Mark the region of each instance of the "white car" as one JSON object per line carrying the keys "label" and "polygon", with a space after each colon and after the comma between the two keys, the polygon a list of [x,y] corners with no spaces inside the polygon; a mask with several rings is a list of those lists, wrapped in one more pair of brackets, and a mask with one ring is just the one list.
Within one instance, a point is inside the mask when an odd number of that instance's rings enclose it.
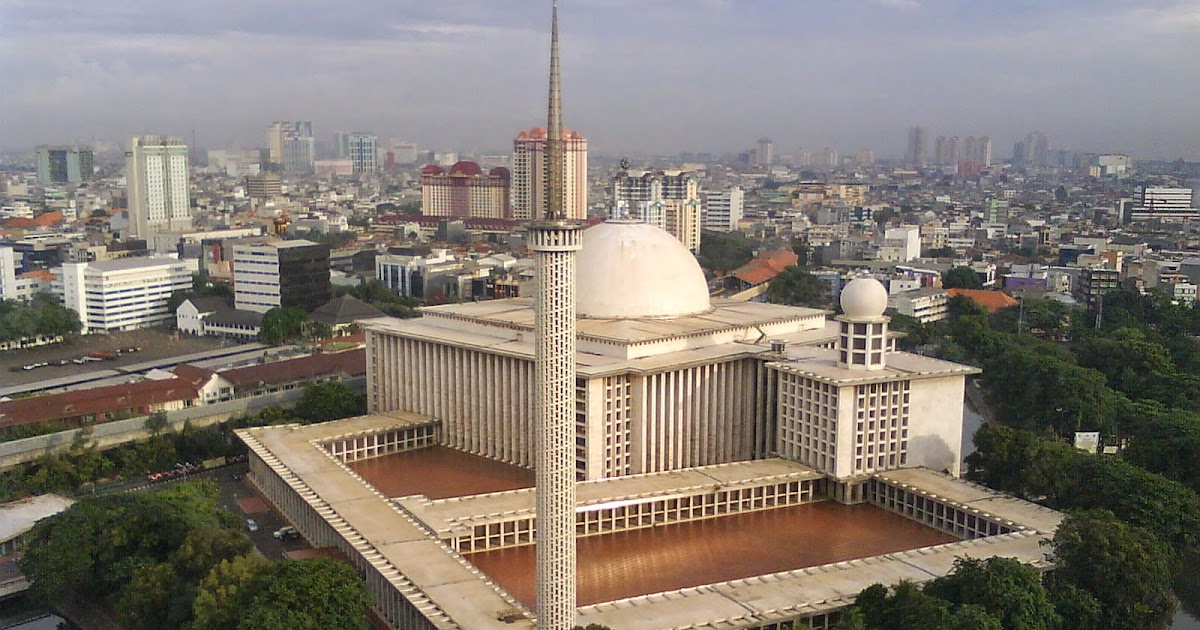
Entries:
{"label": "white car", "polygon": [[256,532],[260,529],[257,523],[254,519],[246,519],[246,526],[249,532]]}

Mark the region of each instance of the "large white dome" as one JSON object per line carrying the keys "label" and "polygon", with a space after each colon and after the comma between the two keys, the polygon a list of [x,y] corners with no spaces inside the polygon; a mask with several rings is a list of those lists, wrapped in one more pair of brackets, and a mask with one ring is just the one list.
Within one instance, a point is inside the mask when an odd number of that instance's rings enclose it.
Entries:
{"label": "large white dome", "polygon": [[577,312],[580,317],[604,319],[675,318],[708,312],[712,308],[704,275],[696,259],[680,241],[664,230],[642,222],[615,220],[593,226],[583,233],[582,248],[577,260]]}
{"label": "large white dome", "polygon": [[857,278],[848,283],[842,290],[840,301],[845,316],[856,319],[865,318],[876,318],[882,316],[887,307],[888,297],[887,291],[880,282],[872,278]]}

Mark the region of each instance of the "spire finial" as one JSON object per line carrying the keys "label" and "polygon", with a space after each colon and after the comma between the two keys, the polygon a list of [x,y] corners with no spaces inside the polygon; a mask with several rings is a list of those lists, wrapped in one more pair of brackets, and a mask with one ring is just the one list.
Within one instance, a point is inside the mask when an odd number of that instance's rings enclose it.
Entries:
{"label": "spire finial", "polygon": [[558,0],[552,0],[552,23],[548,113],[546,149],[548,189],[547,199],[546,220],[560,220],[565,218],[564,187],[564,160],[562,138],[561,84],[559,66]]}

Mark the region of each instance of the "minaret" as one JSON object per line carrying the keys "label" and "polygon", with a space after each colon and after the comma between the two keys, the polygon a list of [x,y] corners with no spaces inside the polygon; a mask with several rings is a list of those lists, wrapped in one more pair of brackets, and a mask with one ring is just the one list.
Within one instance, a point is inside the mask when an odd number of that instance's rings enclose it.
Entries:
{"label": "minaret", "polygon": [[582,225],[565,219],[561,97],[559,70],[557,0],[553,3],[547,135],[546,147],[548,182],[546,217],[531,224],[529,231],[529,247],[534,253],[537,282],[534,331],[536,350],[535,381],[535,429],[537,626],[545,630],[572,630],[576,614],[575,481],[574,443],[575,431],[575,364],[576,328],[575,281],[576,254],[581,247]]}

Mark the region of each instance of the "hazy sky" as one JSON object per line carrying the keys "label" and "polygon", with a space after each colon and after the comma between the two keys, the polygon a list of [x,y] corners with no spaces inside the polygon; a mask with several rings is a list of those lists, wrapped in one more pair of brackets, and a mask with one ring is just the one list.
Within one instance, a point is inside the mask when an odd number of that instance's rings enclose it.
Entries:
{"label": "hazy sky", "polygon": [[[1124,150],[1139,156],[1200,158],[1200,0],[561,0],[565,122],[588,136],[593,152],[610,153],[744,150],[763,134],[775,138],[777,154],[829,146],[846,153],[869,146],[882,156],[903,153],[907,127],[918,122],[935,135],[992,135],[997,157],[1008,157],[1013,140],[1036,128],[1049,134],[1053,145],[1084,150]],[[0,0],[0,148],[157,132],[188,136],[194,127],[201,146],[260,146],[272,119],[312,119],[320,141],[336,130],[362,130],[409,139],[428,147],[507,151],[517,130],[544,123],[549,0]]]}

